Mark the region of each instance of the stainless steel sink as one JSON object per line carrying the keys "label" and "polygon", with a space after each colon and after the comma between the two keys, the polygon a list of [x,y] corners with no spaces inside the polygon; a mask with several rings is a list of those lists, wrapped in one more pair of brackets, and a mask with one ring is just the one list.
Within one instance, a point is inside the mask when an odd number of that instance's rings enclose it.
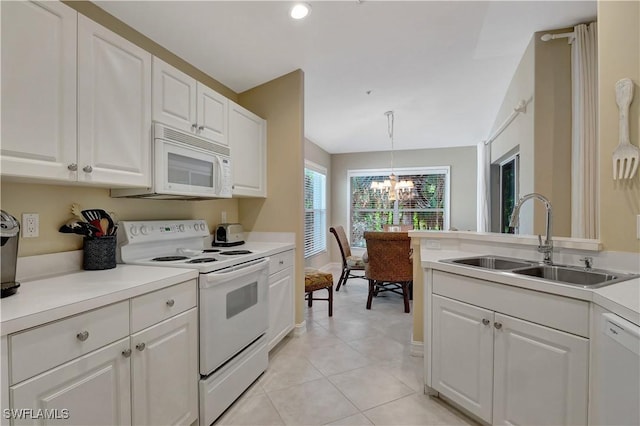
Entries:
{"label": "stainless steel sink", "polygon": [[617,273],[609,271],[592,269],[588,270],[578,267],[559,265],[538,265],[525,268],[517,269],[512,271],[513,273],[571,285],[579,286],[585,288],[598,288],[618,282],[638,277],[638,275]]}
{"label": "stainless steel sink", "polygon": [[486,255],[488,256],[479,256],[466,258],[447,260],[443,260],[443,262],[469,266],[485,269],[498,270],[510,270],[532,266],[533,262],[522,261],[515,259]]}

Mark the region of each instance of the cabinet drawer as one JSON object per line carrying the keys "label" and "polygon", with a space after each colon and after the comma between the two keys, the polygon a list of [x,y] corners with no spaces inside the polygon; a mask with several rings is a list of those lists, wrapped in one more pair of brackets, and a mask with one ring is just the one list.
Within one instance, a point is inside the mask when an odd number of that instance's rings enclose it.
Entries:
{"label": "cabinet drawer", "polygon": [[288,251],[276,254],[270,256],[269,273],[270,275],[289,267],[292,267],[294,263],[293,250]]}
{"label": "cabinet drawer", "polygon": [[191,280],[186,282],[134,298],[131,302],[131,333],[134,333],[189,309],[196,306],[197,294],[197,285],[196,280]]}
{"label": "cabinet drawer", "polygon": [[433,293],[516,317],[522,319],[585,337],[589,337],[589,303],[584,301],[556,295],[520,288],[438,271],[433,271]]}
{"label": "cabinet drawer", "polygon": [[11,356],[11,384],[15,384],[44,371],[80,356],[129,335],[129,301],[125,301],[101,308],[9,336],[9,340]]}

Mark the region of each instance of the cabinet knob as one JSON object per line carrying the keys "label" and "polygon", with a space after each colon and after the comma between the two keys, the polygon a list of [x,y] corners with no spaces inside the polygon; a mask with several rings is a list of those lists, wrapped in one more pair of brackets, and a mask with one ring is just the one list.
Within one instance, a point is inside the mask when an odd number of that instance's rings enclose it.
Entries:
{"label": "cabinet knob", "polygon": [[283,260],[279,260],[279,264],[282,265],[284,264],[284,261]]}
{"label": "cabinet knob", "polygon": [[125,349],[127,350],[122,351],[123,358],[124,357],[126,358],[130,357],[132,352],[130,348]]}
{"label": "cabinet knob", "polygon": [[199,126],[198,129],[199,131],[203,131],[204,130],[204,126]]}
{"label": "cabinet knob", "polygon": [[496,329],[500,329],[502,328],[502,324],[498,322],[496,322],[495,321],[494,326]]}
{"label": "cabinet knob", "polygon": [[72,163],[70,164],[69,164],[67,168],[69,169],[67,170],[73,171],[77,171],[78,167],[76,163]]}
{"label": "cabinet knob", "polygon": [[490,320],[489,320],[485,318],[486,319],[482,319],[483,326],[484,324],[485,326],[490,324]]}
{"label": "cabinet knob", "polygon": [[143,342],[141,343],[140,343],[136,345],[136,349],[139,351],[143,351],[146,347],[145,343]]}
{"label": "cabinet knob", "polygon": [[85,330],[81,332],[76,335],[77,339],[81,341],[85,341],[87,340],[89,336],[89,332]]}
{"label": "cabinet knob", "polygon": [[198,123],[194,123],[193,125],[192,123],[191,129],[194,131],[196,131],[198,127],[197,124]]}
{"label": "cabinet knob", "polygon": [[167,306],[169,307],[173,307],[175,303],[174,299],[169,299],[166,303]]}
{"label": "cabinet knob", "polygon": [[90,165],[86,165],[88,166],[83,167],[83,171],[87,173],[91,173],[93,170],[92,166]]}

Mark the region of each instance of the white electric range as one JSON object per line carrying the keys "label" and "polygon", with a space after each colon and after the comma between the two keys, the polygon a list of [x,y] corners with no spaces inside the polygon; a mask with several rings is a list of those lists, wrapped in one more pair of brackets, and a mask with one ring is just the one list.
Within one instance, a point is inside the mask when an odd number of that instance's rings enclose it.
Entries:
{"label": "white electric range", "polygon": [[268,355],[266,334],[269,321],[268,314],[268,275],[269,259],[266,255],[265,246],[259,243],[247,244],[231,247],[211,247],[209,230],[204,220],[176,220],[170,221],[121,221],[118,227],[118,262],[138,265],[189,268],[198,270],[199,347],[200,357],[199,407],[201,424],[210,424],[268,367]]}

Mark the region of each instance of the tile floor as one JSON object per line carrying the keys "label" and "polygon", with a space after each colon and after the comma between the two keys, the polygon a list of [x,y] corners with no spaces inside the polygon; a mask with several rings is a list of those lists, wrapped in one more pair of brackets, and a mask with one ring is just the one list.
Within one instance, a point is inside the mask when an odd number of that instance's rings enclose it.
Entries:
{"label": "tile floor", "polygon": [[[332,319],[328,317],[327,302],[316,301],[311,309],[305,306],[306,332],[298,337],[287,337],[270,353],[269,368],[215,423],[221,425],[477,425],[474,421],[437,399],[423,395],[423,358],[410,355],[412,316],[404,313],[402,297],[394,294],[381,295],[374,300],[371,311],[366,310],[367,284],[365,280],[352,279],[334,295],[334,313]],[[332,271],[336,283],[340,271]]]}

